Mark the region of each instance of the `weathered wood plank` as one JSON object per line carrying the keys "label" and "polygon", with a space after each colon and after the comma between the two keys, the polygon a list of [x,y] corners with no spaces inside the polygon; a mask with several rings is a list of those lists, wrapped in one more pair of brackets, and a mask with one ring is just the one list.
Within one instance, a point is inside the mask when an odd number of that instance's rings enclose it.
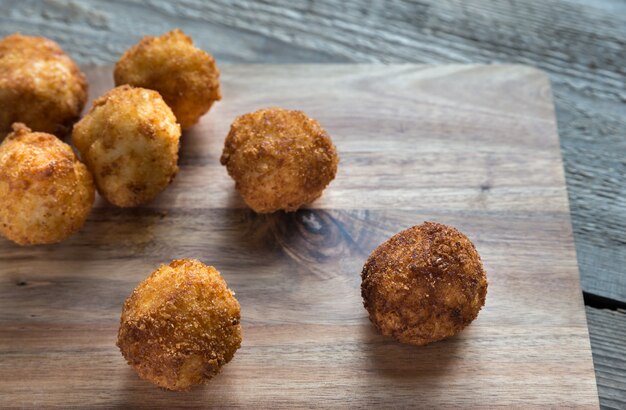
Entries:
{"label": "weathered wood plank", "polygon": [[586,307],[587,318],[590,335],[601,407],[608,409],[622,409],[626,407],[626,310],[616,310],[596,309],[592,307]]}
{"label": "weathered wood plank", "polygon": [[[274,407],[339,406],[487,406],[595,408],[598,402],[557,135],[547,79],[539,71],[519,66],[249,66],[223,65],[224,100],[191,131],[183,136],[179,176],[166,192],[141,209],[121,210],[99,202],[82,230],[66,242],[54,246],[19,247],[0,239],[0,404],[133,406],[146,403],[165,406],[221,405]],[[122,301],[158,263],[181,257],[197,257],[219,268],[241,302],[244,343],[234,360],[207,386],[184,395],[160,391],[137,378],[124,362],[114,344]],[[377,335],[369,323],[360,296],[360,271],[367,256],[385,237],[427,219],[453,224],[471,236],[482,255],[490,280],[488,302],[477,320],[459,336],[423,349],[404,346]],[[270,103],[303,109],[319,120],[333,137],[342,159],[337,179],[313,206],[292,214],[256,215],[243,206],[218,159],[228,126],[235,115]],[[110,68],[87,70],[96,91],[110,87]]]}
{"label": "weathered wood plank", "polygon": [[508,1],[503,0],[415,2],[409,1],[382,2],[336,1],[297,2],[289,1],[260,2],[223,0],[206,2],[200,0],[139,2],[123,0],[105,2],[58,0],[46,2],[17,0],[5,0],[0,6],[0,35],[16,31],[46,35],[57,40],[81,62],[112,63],[128,47],[145,34],[157,34],[178,26],[189,32],[200,46],[214,53],[219,62],[417,62],[425,63],[514,62],[537,66],[549,73],[554,86],[558,120],[583,288],[587,291],[626,302],[626,180],[626,92],[624,87],[626,60],[626,4],[613,0]]}

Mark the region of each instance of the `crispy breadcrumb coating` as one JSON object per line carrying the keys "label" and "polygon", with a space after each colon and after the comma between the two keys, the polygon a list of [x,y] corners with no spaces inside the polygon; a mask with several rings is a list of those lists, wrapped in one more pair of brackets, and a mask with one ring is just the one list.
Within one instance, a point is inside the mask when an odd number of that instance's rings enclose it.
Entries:
{"label": "crispy breadcrumb coating", "polygon": [[163,265],[137,286],[124,305],[121,317],[117,344],[126,360],[136,371],[140,377],[169,390],[189,390],[193,385],[205,383],[220,371],[221,367],[230,361],[241,344],[240,305],[218,271],[213,267],[192,259],[173,260],[169,265]]}
{"label": "crispy breadcrumb coating", "polygon": [[475,319],[485,302],[487,290],[487,279],[480,257],[471,241],[457,229],[438,223],[426,222],[397,234],[374,250],[365,264],[362,273],[362,296],[371,321],[383,335],[391,336],[402,343],[423,345],[449,337],[458,333]]}
{"label": "crispy breadcrumb coating", "polygon": [[221,99],[219,80],[219,72],[214,59],[210,54],[193,46],[192,39],[177,29],[158,37],[146,36],[136,45],[127,50],[117,63],[114,72],[115,85],[128,84],[158,91],[166,102],[172,109],[182,128],[186,129],[198,122],[199,118],[209,110],[214,102]]}
{"label": "crispy breadcrumb coating", "polygon": [[93,174],[99,193],[113,204],[122,207],[134,207],[151,200],[171,183],[177,172],[179,141],[181,131],[171,110],[156,91],[128,86],[121,86],[114,89],[96,100],[87,115],[74,126],[72,139],[82,158]]}
{"label": "crispy breadcrumb coating", "polygon": [[62,241],[81,228],[93,205],[95,192],[92,176],[85,166],[78,159],[70,147],[51,134],[32,131],[23,124],[17,123],[13,125],[13,131],[0,145],[0,233],[7,238],[21,245],[48,244]]}
{"label": "crispy breadcrumb coating", "polygon": [[80,114],[87,99],[87,83],[84,75],[77,66],[63,51],[56,42],[43,37],[35,37],[13,34],[0,40],[0,135],[9,132],[12,124],[18,122],[24,123],[33,130],[51,133],[61,136],[67,132],[69,126]]}
{"label": "crispy breadcrumb coating", "polygon": [[318,198],[326,187],[334,178],[337,172],[338,156],[330,137],[317,121],[313,120],[300,111],[292,111],[279,108],[268,108],[237,117],[232,124],[224,146],[221,163],[226,166],[229,174],[235,180],[237,189],[248,206],[258,213],[271,213],[279,210],[294,211]]}

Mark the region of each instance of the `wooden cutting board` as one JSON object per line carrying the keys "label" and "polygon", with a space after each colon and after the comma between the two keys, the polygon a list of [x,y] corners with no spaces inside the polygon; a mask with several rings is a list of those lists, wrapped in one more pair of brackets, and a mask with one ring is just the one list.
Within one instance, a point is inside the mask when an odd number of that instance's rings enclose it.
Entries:
{"label": "wooden cutting board", "polygon": [[[352,407],[513,406],[525,408],[551,406],[598,407],[598,401],[549,82],[541,72],[525,66],[308,65],[226,65],[222,67],[223,99],[196,127],[182,136],[179,173],[173,184],[152,203],[137,209],[117,209],[99,199],[84,228],[67,242],[52,246],[20,247],[0,238],[0,405],[33,407],[42,405],[128,407],[133,406]],[[241,303],[244,343],[233,359],[211,383],[187,393],[166,392],[138,378],[114,346],[122,303],[135,286],[161,263],[184,257],[196,258],[218,267]],[[471,238],[482,256],[489,279],[488,301],[476,321],[457,337],[424,347],[405,346],[377,334],[363,309],[360,293],[360,269],[371,251],[390,236],[425,219],[454,225]],[[319,120],[334,139],[341,159],[338,175],[322,197],[309,208],[292,214],[257,215],[246,209],[224,167],[218,164],[223,142],[234,116],[268,106],[300,109]],[[93,98],[112,87],[112,67],[87,68]]]}

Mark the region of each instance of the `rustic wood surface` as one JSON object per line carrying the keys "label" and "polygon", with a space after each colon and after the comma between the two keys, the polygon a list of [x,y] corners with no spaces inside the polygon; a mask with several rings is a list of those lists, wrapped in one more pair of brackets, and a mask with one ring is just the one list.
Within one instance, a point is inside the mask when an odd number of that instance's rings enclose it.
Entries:
{"label": "rustic wood surface", "polygon": [[605,309],[595,309],[587,306],[587,316],[596,371],[598,386],[605,389],[601,399],[602,407],[619,409],[624,408],[624,398],[626,394],[626,375],[623,370],[626,366],[626,322],[624,318],[626,310],[620,309],[613,311]]}
{"label": "rustic wood surface", "polygon": [[548,73],[553,85],[583,290],[626,302],[626,137],[626,51],[626,3],[618,0],[574,0],[542,1],[481,0],[469,2],[460,0],[379,2],[353,0],[291,1],[287,0],[266,2],[223,0],[144,1],[2,0],[0,4],[0,35],[16,31],[46,35],[58,41],[81,63],[111,64],[131,45],[145,34],[158,34],[176,27],[183,27],[201,47],[212,52],[221,63],[391,62],[442,63],[519,63],[537,66]]}
{"label": "rustic wood surface", "polygon": [[[548,73],[552,82],[583,289],[590,295],[602,295],[619,302],[626,302],[626,190],[626,92],[624,88],[626,59],[626,3],[618,0],[570,0],[540,1],[481,0],[466,2],[457,0],[384,2],[347,0],[253,2],[249,0],[183,1],[154,0],[148,1],[118,0],[105,2],[62,0],[0,0],[0,36],[16,31],[53,37],[80,63],[113,63],[124,50],[146,34],[158,34],[178,26],[191,34],[200,46],[212,52],[220,62],[425,62],[429,63],[472,62],[516,62],[540,67]],[[590,329],[595,358],[612,356],[611,344],[616,332],[626,340],[626,326],[611,328],[597,318],[610,312],[597,310],[603,306],[614,310],[619,305],[609,300],[600,306],[588,307]],[[618,363],[607,373],[604,366],[596,366],[602,406],[626,407],[626,392],[615,387],[626,374],[626,366]],[[620,321],[626,325],[626,314]]]}
{"label": "rustic wood surface", "polygon": [[[22,248],[0,239],[0,405],[161,406],[233,405],[277,407],[359,405],[400,407],[408,405],[567,407],[595,408],[598,401],[549,82],[539,70],[521,66],[222,65],[224,100],[182,139],[179,175],[171,186],[151,204],[132,210],[113,208],[99,199],[83,230],[61,245]],[[139,379],[127,365],[114,345],[122,302],[135,285],[160,263],[183,257],[196,257],[219,268],[241,302],[244,343],[232,362],[209,385],[186,394],[164,392]],[[424,348],[405,346],[377,334],[369,323],[360,296],[360,269],[368,254],[389,236],[426,219],[455,225],[471,237],[483,257],[490,283],[487,304],[476,321],[459,336]],[[338,176],[321,199],[308,208],[292,214],[256,215],[245,207],[218,159],[232,117],[268,105],[300,108],[319,120],[333,137],[341,157]],[[111,67],[87,69],[94,96],[111,87]]]}

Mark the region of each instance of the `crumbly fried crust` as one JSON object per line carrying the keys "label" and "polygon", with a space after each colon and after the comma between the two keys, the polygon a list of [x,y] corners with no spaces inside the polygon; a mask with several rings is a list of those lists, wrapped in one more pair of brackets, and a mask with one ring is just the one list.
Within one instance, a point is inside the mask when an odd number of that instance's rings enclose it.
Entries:
{"label": "crumbly fried crust", "polygon": [[169,390],[189,390],[193,385],[205,383],[220,371],[221,367],[230,361],[241,344],[240,305],[217,270],[196,260],[182,259],[163,265],[137,286],[123,306],[117,344],[126,360],[142,378]]}
{"label": "crumbly fried crust", "polygon": [[181,131],[171,110],[156,91],[139,88],[135,88],[127,85],[115,88],[96,100],[87,115],[74,126],[72,137],[74,144],[88,167],[94,175],[96,185],[100,194],[113,204],[122,207],[133,207],[151,200],[169,185],[177,173],[178,150]]}
{"label": "crumbly fried crust", "polygon": [[0,145],[0,234],[21,245],[46,244],[62,241],[78,230],[83,224],[93,205],[95,193],[92,176],[85,166],[79,161],[70,147],[51,134],[33,132],[23,124],[17,123],[13,125],[14,131]]}
{"label": "crumbly fried crust", "polygon": [[63,135],[67,132],[68,127],[80,114],[87,99],[88,86],[84,75],[75,64],[54,41],[41,37],[33,37],[14,34],[0,40],[0,108],[0,135],[9,132],[12,124],[18,122],[24,123],[33,130]]}
{"label": "crumbly fried crust", "polygon": [[219,72],[214,59],[210,54],[193,46],[192,39],[177,29],[158,37],[146,36],[136,45],[127,50],[117,63],[114,72],[114,77],[116,85],[128,84],[155,90],[160,93],[165,101],[172,109],[178,121],[184,130],[198,122],[199,118],[207,112],[214,102],[221,99],[219,80]]}
{"label": "crumbly fried crust", "polygon": [[257,213],[269,213],[279,210],[294,211],[318,198],[326,187],[334,178],[337,172],[338,158],[335,147],[329,136],[317,121],[310,118],[300,111],[292,111],[279,108],[268,108],[237,117],[233,123],[226,139],[221,161],[227,168],[245,202]]}
{"label": "crumbly fried crust", "polygon": [[362,296],[371,320],[383,335],[391,336],[402,343],[423,345],[455,335],[474,320],[485,302],[487,290],[487,279],[480,257],[471,241],[457,229],[438,223],[426,222],[397,234],[374,250],[365,264],[362,273]]}

